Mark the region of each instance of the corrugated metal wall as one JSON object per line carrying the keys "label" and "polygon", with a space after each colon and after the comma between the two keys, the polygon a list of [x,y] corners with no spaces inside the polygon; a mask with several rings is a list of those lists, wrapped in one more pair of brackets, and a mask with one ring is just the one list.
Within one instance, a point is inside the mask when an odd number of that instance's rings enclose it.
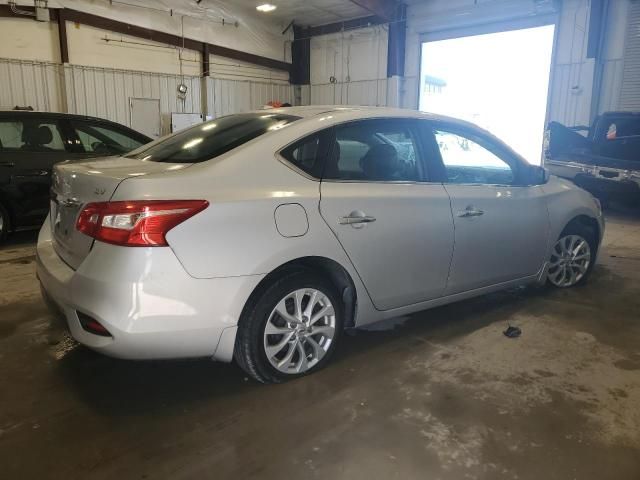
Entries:
{"label": "corrugated metal wall", "polygon": [[599,114],[608,111],[619,110],[619,99],[622,86],[624,61],[621,57],[617,59],[605,60],[599,104]]}
{"label": "corrugated metal wall", "polygon": [[309,103],[319,105],[353,105],[384,106],[388,105],[387,88],[387,62],[388,32],[386,26],[374,26],[311,38],[311,62]]}
{"label": "corrugated metal wall", "polygon": [[592,88],[593,79],[594,61],[591,59],[587,61],[554,65],[550,91],[550,104],[549,119],[568,125],[588,125],[590,121],[590,95]]}
{"label": "corrugated metal wall", "polygon": [[287,102],[294,105],[294,86],[284,83],[270,83],[255,81],[222,79],[207,77],[207,109],[209,115],[219,116],[234,113],[243,112],[259,108],[271,101]]}
{"label": "corrugated metal wall", "polygon": [[[186,113],[201,113],[200,77],[184,76],[99,68],[71,65],[64,66],[65,74],[68,112],[105,118],[130,126],[130,115],[129,98],[160,99],[162,133],[169,133],[171,112]],[[180,83],[187,85],[188,89],[184,100],[178,98],[177,88]]]}
{"label": "corrugated metal wall", "polygon": [[310,100],[311,104],[322,105],[354,105],[383,106],[387,106],[387,78],[383,79],[354,81],[341,83],[314,84],[310,86]]}
{"label": "corrugated metal wall", "polygon": [[36,110],[60,112],[65,111],[63,83],[62,79],[63,73],[61,66],[53,63],[24,61],[0,58],[0,109],[8,109],[17,106],[25,107],[30,106]]}
{"label": "corrugated metal wall", "polygon": [[624,67],[619,106],[620,110],[627,110],[640,111],[640,2],[636,1],[631,3],[629,11],[625,45],[624,62]]}
{"label": "corrugated metal wall", "polygon": [[[74,113],[105,118],[130,126],[130,98],[160,99],[162,134],[170,132],[171,112],[186,113],[202,113],[202,79],[198,77],[71,65],[62,66],[58,64],[7,59],[0,59],[0,108],[8,109],[17,106],[31,106],[36,110]],[[295,104],[293,85],[280,81],[231,80],[208,77],[206,81],[207,114],[217,116],[256,109],[273,100]],[[177,87],[181,83],[187,84],[188,90],[185,99],[178,98]]]}

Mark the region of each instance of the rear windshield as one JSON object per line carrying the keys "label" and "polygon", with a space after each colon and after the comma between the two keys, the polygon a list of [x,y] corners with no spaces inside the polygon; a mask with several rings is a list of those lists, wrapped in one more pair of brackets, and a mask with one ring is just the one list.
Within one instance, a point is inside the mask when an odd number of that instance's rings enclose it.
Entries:
{"label": "rear windshield", "polygon": [[184,130],[148,147],[143,147],[131,153],[127,157],[159,162],[180,163],[196,163],[206,161],[221,155],[271,130],[276,130],[300,118],[295,116],[280,114],[270,114],[266,112],[262,113],[239,114],[222,117]]}

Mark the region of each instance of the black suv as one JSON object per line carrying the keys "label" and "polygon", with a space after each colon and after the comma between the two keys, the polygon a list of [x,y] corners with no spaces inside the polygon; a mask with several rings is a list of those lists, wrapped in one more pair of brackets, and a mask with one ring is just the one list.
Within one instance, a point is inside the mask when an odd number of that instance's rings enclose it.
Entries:
{"label": "black suv", "polygon": [[25,111],[0,111],[0,242],[4,239],[9,231],[38,226],[42,223],[49,210],[49,195],[51,172],[54,164],[61,161],[123,154],[151,141],[148,137],[131,129],[113,122],[97,118],[68,114]]}

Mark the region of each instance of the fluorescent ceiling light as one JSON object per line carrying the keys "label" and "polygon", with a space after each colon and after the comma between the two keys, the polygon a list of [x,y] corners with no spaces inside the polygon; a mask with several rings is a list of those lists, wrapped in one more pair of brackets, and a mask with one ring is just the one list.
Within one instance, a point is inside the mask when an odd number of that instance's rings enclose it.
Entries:
{"label": "fluorescent ceiling light", "polygon": [[276,9],[277,7],[274,5],[267,3],[263,4],[262,4],[256,7],[256,10],[261,11],[259,12],[267,13],[272,11]]}

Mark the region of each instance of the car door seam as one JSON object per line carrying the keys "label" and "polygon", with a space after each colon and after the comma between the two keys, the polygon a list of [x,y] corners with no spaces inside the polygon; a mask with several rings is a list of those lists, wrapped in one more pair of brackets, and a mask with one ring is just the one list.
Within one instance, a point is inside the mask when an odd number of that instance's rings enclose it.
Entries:
{"label": "car door seam", "polygon": [[379,309],[375,304],[371,295],[365,283],[358,270],[355,266],[355,264],[342,244],[333,228],[331,227],[326,219],[322,213],[321,203],[322,201],[322,184],[325,182],[322,180],[318,183],[320,192],[318,206],[318,212],[322,220],[328,228],[348,260],[359,279],[364,289],[368,296],[372,306],[377,311],[385,311]]}
{"label": "car door seam", "polygon": [[449,200],[450,210],[451,215],[452,231],[453,237],[451,254],[449,262],[449,267],[447,277],[441,296],[442,297],[448,289],[450,277],[452,269],[453,263],[453,259],[455,254],[456,240],[456,224],[454,216],[452,199],[450,194],[447,189],[445,183],[442,183],[443,188]]}

